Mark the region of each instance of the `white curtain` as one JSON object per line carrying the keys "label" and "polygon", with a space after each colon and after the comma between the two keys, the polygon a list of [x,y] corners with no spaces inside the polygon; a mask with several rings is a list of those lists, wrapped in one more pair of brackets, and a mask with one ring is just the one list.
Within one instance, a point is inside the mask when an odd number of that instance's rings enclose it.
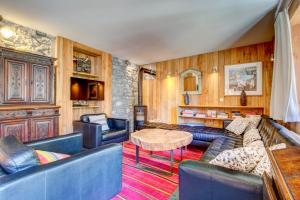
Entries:
{"label": "white curtain", "polygon": [[300,121],[300,116],[297,95],[295,69],[293,58],[292,44],[291,35],[291,28],[288,13],[286,9],[278,14],[275,24],[275,55],[273,73],[272,90],[270,110],[270,114],[272,118],[286,122],[296,122]]}

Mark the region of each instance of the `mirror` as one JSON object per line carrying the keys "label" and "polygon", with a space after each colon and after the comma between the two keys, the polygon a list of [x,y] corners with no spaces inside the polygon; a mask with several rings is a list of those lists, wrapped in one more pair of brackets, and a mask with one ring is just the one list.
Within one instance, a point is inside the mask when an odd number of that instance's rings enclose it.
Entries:
{"label": "mirror", "polygon": [[187,94],[185,93],[192,94],[201,94],[202,87],[201,82],[201,73],[200,71],[196,69],[191,68],[187,70],[182,72],[180,75],[180,81],[182,94]]}

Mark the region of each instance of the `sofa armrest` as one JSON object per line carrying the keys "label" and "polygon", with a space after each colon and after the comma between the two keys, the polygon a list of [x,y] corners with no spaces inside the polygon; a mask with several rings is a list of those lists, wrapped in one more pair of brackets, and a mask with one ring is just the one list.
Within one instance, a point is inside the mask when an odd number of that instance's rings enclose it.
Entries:
{"label": "sofa armrest", "polygon": [[179,167],[179,199],[183,199],[196,200],[200,197],[204,200],[232,199],[238,198],[245,200],[251,200],[262,199],[263,195],[262,194],[262,178],[251,174],[228,169],[223,167],[212,165],[211,164],[199,161],[194,161],[188,160],[181,163]]}
{"label": "sofa armrest", "polygon": [[74,131],[78,131],[83,133],[83,146],[90,149],[93,148],[95,148],[101,145],[102,135],[102,126],[99,124],[91,123],[87,123],[79,121],[74,121],[73,123],[73,127]]}
{"label": "sofa armrest", "polygon": [[30,168],[26,170],[2,177],[0,177],[0,195],[1,199],[18,200],[28,200],[37,199],[41,200],[56,199],[110,199],[120,191],[122,186],[122,146],[119,144],[110,144],[94,149],[81,152],[68,158],[44,165]]}
{"label": "sofa armrest", "polygon": [[82,149],[82,133],[74,133],[72,134],[64,135],[45,139],[33,141],[26,143],[25,144],[35,149],[60,153],[69,154],[74,154],[79,153]]}
{"label": "sofa armrest", "polygon": [[111,128],[109,129],[125,130],[129,131],[129,120],[125,119],[109,118],[107,118],[108,126]]}

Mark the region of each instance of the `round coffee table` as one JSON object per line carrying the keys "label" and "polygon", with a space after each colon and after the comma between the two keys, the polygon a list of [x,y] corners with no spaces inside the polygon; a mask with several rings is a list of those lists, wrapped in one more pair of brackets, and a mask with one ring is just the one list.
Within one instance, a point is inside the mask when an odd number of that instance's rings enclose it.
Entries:
{"label": "round coffee table", "polygon": [[181,160],[182,158],[182,147],[184,147],[188,145],[192,142],[193,138],[192,134],[188,132],[174,130],[154,129],[145,129],[135,132],[130,135],[130,141],[134,144],[136,145],[136,164],[139,165],[139,147],[140,147],[151,152],[154,151],[170,151],[171,171],[172,172],[173,171],[174,157],[174,152],[173,150],[180,148],[181,150]]}

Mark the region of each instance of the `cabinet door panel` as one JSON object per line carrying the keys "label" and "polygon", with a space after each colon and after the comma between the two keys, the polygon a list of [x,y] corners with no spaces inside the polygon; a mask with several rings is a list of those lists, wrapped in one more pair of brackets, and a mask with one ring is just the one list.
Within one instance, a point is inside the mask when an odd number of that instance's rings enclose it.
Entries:
{"label": "cabinet door panel", "polygon": [[49,83],[49,66],[45,66],[34,64],[33,63],[31,70],[32,81],[31,84],[31,101],[34,102],[41,102],[46,103],[44,102],[49,102],[49,90],[50,92]]}
{"label": "cabinet door panel", "polygon": [[5,68],[4,72],[5,76],[5,82],[4,86],[5,94],[5,103],[19,103],[26,102],[27,100],[27,85],[26,81],[27,73],[27,65],[25,62],[21,62],[12,60],[5,60]]}
{"label": "cabinet door panel", "polygon": [[42,139],[49,137],[54,137],[55,135],[54,131],[55,129],[54,124],[55,126],[55,118],[53,117],[48,117],[50,118],[46,118],[32,119],[31,128],[31,140]]}
{"label": "cabinet door panel", "polygon": [[15,121],[3,122],[0,125],[0,137],[2,137],[10,135],[14,135],[20,140],[24,142],[29,141],[28,122],[30,121],[26,120],[13,120]]}

